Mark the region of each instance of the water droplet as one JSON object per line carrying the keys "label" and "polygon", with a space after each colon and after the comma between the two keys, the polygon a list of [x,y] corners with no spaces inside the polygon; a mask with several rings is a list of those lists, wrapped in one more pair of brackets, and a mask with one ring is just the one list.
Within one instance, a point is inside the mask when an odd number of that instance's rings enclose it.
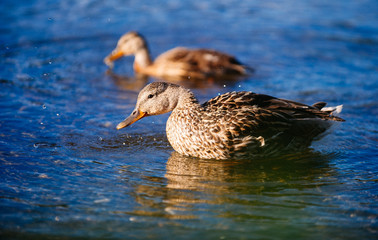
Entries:
{"label": "water droplet", "polygon": [[227,85],[223,85],[224,89],[226,86]]}
{"label": "water droplet", "polygon": [[50,21],[54,20],[50,17],[47,19]]}
{"label": "water droplet", "polygon": [[42,122],[39,124],[43,125],[45,123]]}
{"label": "water droplet", "polygon": [[58,114],[57,112],[56,116],[60,116],[59,112]]}
{"label": "water droplet", "polygon": [[241,85],[238,85],[239,88],[241,88]]}
{"label": "water droplet", "polygon": [[103,138],[101,137],[97,138],[101,141],[103,141]]}
{"label": "water droplet", "polygon": [[34,148],[38,148],[39,146],[36,142],[33,146]]}
{"label": "water droplet", "polygon": [[126,145],[125,141],[123,144],[124,145]]}
{"label": "water droplet", "polygon": [[41,173],[43,174],[41,174],[37,177],[42,178],[48,178],[47,174]]}
{"label": "water droplet", "polygon": [[190,80],[191,78],[191,76],[186,77]]}
{"label": "water droplet", "polygon": [[170,214],[173,215],[177,214],[176,213],[174,209],[169,207],[168,207],[164,209],[166,210],[165,211]]}
{"label": "water droplet", "polygon": [[52,61],[47,62],[50,64],[52,64]]}
{"label": "water droplet", "polygon": [[106,203],[110,201],[110,199],[108,198],[102,198],[104,199],[100,199],[94,200],[94,203]]}
{"label": "water droplet", "polygon": [[42,106],[43,109],[46,109],[46,105],[44,103]]}

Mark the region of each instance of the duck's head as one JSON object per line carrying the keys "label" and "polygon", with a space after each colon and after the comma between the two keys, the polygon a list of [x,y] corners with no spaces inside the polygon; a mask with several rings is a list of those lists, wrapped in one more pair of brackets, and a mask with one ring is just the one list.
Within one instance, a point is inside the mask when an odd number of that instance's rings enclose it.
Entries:
{"label": "duck's head", "polygon": [[104,58],[104,63],[110,67],[111,69],[113,66],[113,62],[118,59],[124,56],[133,55],[139,51],[145,49],[147,49],[147,45],[145,39],[139,33],[132,31],[125,34],[119,39],[116,47],[108,56]]}
{"label": "duck's head", "polygon": [[180,97],[181,87],[177,85],[163,82],[153,82],[142,89],[138,96],[136,106],[130,116],[116,126],[118,130],[128,126],[141,119],[147,116],[163,114],[172,111],[176,107]]}

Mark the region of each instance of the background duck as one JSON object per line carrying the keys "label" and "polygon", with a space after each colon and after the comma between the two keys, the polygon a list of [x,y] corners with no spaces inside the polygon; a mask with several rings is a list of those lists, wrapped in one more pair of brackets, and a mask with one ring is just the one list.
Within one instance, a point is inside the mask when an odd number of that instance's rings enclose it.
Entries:
{"label": "background duck", "polygon": [[218,51],[206,49],[190,49],[182,47],[177,47],[162,54],[153,61],[151,59],[147,43],[145,39],[138,33],[133,31],[125,34],[120,38],[115,49],[106,57],[105,56],[104,61],[111,69],[113,66],[113,62],[123,56],[135,55],[133,67],[135,72],[161,78],[178,79],[195,79],[218,78],[232,78],[244,76],[253,70],[239,62],[236,58],[227,54]]}
{"label": "background duck", "polygon": [[266,95],[249,92],[231,92],[220,95],[200,105],[191,91],[178,85],[164,82],[153,82],[142,89],[138,96],[135,109],[130,116],[117,125],[117,130],[130,125],[143,117],[162,114],[172,111],[166,126],[166,131],[169,142],[176,151],[184,155],[205,158],[224,159],[247,152],[258,152],[275,149],[297,147],[308,147],[314,139],[321,136],[334,122],[341,122],[345,120],[333,115],[334,111],[340,113],[342,106],[323,109],[326,103],[320,102],[311,106]]}

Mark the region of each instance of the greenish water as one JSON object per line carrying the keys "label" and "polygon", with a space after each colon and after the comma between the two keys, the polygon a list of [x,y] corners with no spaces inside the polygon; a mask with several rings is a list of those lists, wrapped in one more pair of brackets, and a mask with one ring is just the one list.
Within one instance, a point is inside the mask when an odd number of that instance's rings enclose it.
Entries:
{"label": "greenish water", "polygon": [[[343,1],[217,1],[199,2],[170,0],[163,4],[159,1],[6,1],[0,7],[0,64],[0,238],[5,239],[261,239],[376,239],[378,230],[377,137],[378,4],[374,1],[347,2]],[[247,79],[231,82],[185,82],[179,83],[191,88],[202,102],[226,91],[247,90],[310,104],[324,100],[331,106],[344,104],[342,116],[347,120],[326,137],[304,152],[292,153],[273,158],[261,157],[246,160],[236,159],[213,161],[184,157],[174,152],[165,136],[166,115],[146,118],[124,130],[116,131],[114,126],[133,110],[139,88],[156,79],[133,79],[132,58],[126,58],[116,63],[114,73],[108,73],[102,60],[114,47],[119,36],[130,30],[139,30],[146,38],[154,57],[171,48],[179,46],[214,48],[234,55],[257,71]]]}

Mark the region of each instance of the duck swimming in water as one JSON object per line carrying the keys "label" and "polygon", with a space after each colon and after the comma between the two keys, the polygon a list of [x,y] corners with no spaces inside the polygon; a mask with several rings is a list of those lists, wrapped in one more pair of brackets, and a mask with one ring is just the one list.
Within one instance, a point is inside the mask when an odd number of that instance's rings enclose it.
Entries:
{"label": "duck swimming in water", "polygon": [[242,64],[234,57],[224,53],[213,50],[205,49],[190,49],[182,47],[177,47],[162,54],[152,62],[146,40],[138,33],[133,31],[125,34],[120,38],[115,49],[103,60],[112,69],[114,61],[124,56],[135,55],[133,67],[135,72],[161,78],[165,78],[177,80],[191,79],[228,78],[235,78],[247,75],[252,69]]}
{"label": "duck swimming in water", "polygon": [[142,89],[139,93],[135,109],[130,116],[117,125],[117,129],[122,129],[147,116],[163,114],[172,111],[166,126],[167,138],[174,149],[183,155],[209,159],[224,159],[245,154],[249,152],[261,152],[265,149],[277,149],[281,147],[308,147],[314,139],[321,136],[333,123],[345,121],[341,118],[333,115],[336,112],[340,112],[342,107],[324,108],[327,103],[319,102],[311,106],[262,94],[244,91],[240,92],[231,92],[220,95],[202,104],[199,103],[191,91],[178,85],[164,82],[153,82]]}

